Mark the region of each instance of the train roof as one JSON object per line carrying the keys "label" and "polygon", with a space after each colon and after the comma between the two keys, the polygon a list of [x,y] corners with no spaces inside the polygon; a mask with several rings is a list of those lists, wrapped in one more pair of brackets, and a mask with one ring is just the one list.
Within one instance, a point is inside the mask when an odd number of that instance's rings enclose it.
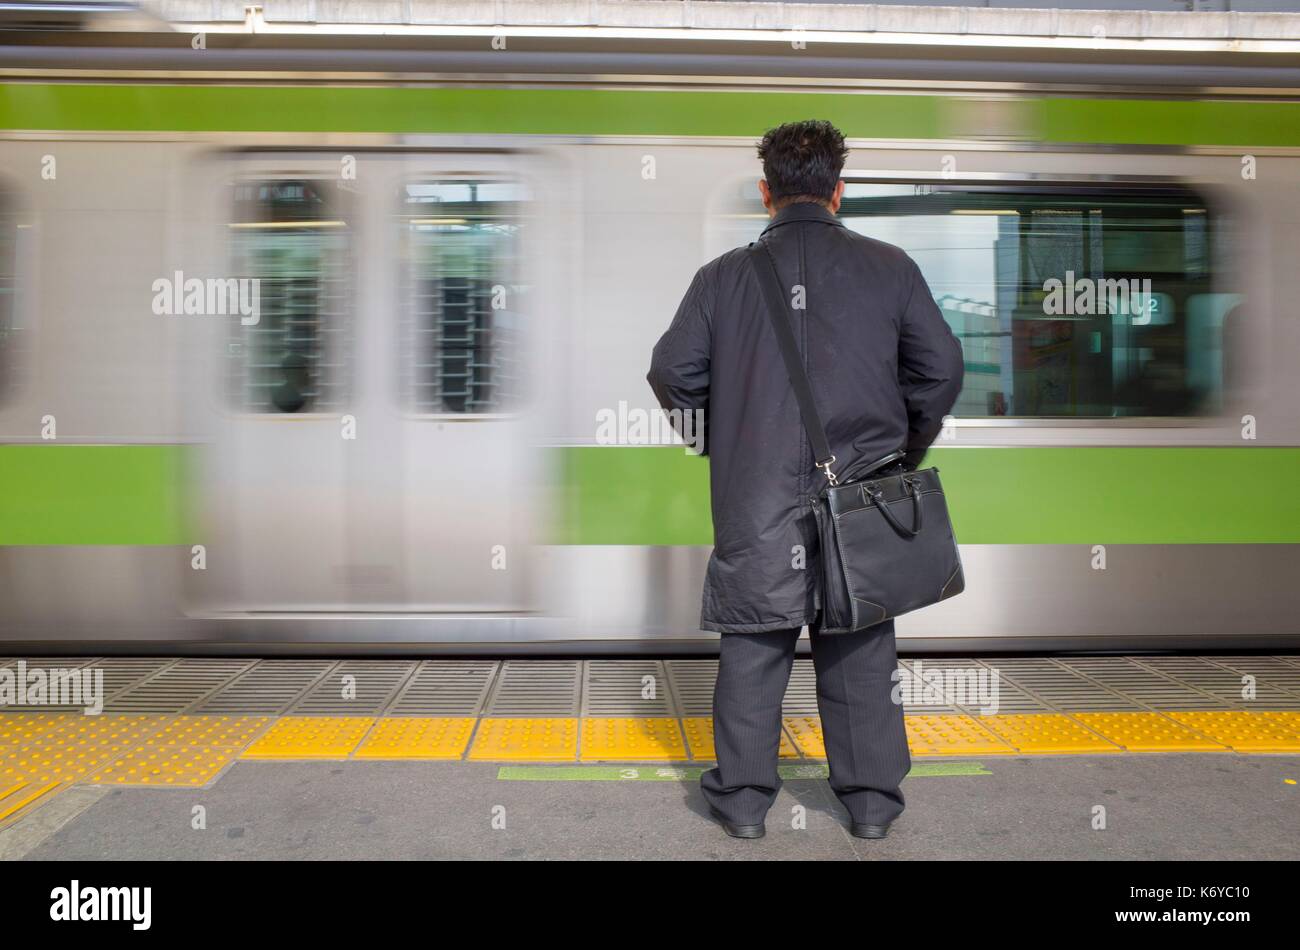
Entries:
{"label": "train roof", "polygon": [[1300,13],[1034,9],[830,3],[682,3],[663,0],[531,0],[527,3],[403,2],[320,4],[307,0],[249,4],[239,0],[149,0],[142,2],[0,3],[0,77],[129,72],[205,81],[226,79],[440,81],[449,77],[515,81],[624,83],[772,81],[778,84],[942,85],[955,89],[999,85],[1029,90],[1086,89],[1197,96],[1236,91],[1292,98],[1300,87]]}

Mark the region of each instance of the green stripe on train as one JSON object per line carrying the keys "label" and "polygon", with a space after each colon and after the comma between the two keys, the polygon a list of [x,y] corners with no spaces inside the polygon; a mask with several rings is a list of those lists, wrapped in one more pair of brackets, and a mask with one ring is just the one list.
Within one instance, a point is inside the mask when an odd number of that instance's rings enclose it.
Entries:
{"label": "green stripe on train", "polygon": [[[1300,448],[1244,447],[1204,448],[1036,447],[1032,448],[936,448],[925,461],[940,468],[958,539],[964,544],[1089,544],[1300,543]],[[712,543],[707,461],[676,447],[584,447],[565,450],[561,483],[567,493],[560,540],[566,544],[705,545]]]}
{"label": "green stripe on train", "polygon": [[[612,89],[267,86],[0,83],[0,129],[75,131],[478,133],[609,135],[756,136],[779,122],[813,116],[830,119],[852,137],[927,139],[960,134],[951,121],[965,105],[963,99],[936,95],[848,94],[843,93]],[[1024,127],[1015,132],[1030,139],[1056,142],[1170,145],[1275,146],[1300,145],[1300,103],[1134,99],[1039,98],[1022,102]]]}
{"label": "green stripe on train", "polygon": [[832,119],[853,133],[928,138],[940,134],[940,96],[825,96],[801,93],[679,92],[668,91],[512,88],[357,87],[282,87],[19,84],[0,85],[0,127],[18,129],[87,130],[322,132],[589,134],[626,135],[755,135],[785,119],[808,117],[810,112]]}
{"label": "green stripe on train", "polygon": [[192,533],[186,530],[184,511],[186,447],[177,445],[81,445],[27,444],[0,446],[0,545],[171,545],[192,543]]}
{"label": "green stripe on train", "polygon": [[[1300,543],[1300,448],[1242,447],[1207,448],[938,448],[927,459],[941,469],[959,539],[968,544],[1083,544]],[[0,445],[0,545],[169,545],[202,542],[186,524],[187,471],[193,471],[190,449],[183,446]],[[601,545],[708,545],[712,542],[707,462],[676,447],[576,447],[555,450],[558,482],[555,543]]]}

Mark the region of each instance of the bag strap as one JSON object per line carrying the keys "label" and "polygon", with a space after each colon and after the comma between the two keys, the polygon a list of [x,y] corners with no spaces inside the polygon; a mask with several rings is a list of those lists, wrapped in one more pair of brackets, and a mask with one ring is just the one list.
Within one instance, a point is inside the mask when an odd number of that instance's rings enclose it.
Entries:
{"label": "bag strap", "polygon": [[803,424],[811,443],[817,468],[822,470],[832,487],[839,481],[830,467],[836,460],[830,449],[823,425],[816,409],[810,384],[800,356],[788,316],[787,297],[781,286],[779,277],[770,253],[761,241],[748,246],[749,260],[758,278],[770,319],[800,411]]}

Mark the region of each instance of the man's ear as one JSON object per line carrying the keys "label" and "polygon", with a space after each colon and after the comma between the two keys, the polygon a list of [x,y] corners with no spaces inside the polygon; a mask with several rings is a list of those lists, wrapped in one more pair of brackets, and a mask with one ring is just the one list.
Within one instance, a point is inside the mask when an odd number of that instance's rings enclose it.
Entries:
{"label": "man's ear", "polygon": [[835,190],[829,203],[829,210],[833,213],[837,213],[839,209],[845,187],[845,182],[841,180],[837,182]]}
{"label": "man's ear", "polygon": [[771,196],[770,189],[765,179],[759,179],[758,185],[764,208],[770,212],[772,211]]}

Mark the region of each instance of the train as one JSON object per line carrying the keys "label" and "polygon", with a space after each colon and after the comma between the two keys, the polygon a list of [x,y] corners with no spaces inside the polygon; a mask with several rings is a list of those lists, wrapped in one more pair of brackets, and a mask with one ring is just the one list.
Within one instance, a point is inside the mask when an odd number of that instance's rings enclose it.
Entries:
{"label": "train", "polygon": [[2,652],[709,653],[717,637],[699,630],[700,591],[711,542],[707,463],[661,425],[644,373],[696,268],[762,230],[755,142],[765,129],[795,118],[829,118],[848,136],[844,223],[910,253],[963,346],[966,386],[926,462],[941,469],[968,582],[962,596],[897,620],[903,653],[1294,648],[1300,641],[1300,267],[1300,55],[1227,44],[1006,44],[816,34],[803,58],[783,30],[424,29],[343,36],[337,31],[242,31],[240,22],[185,28],[0,27],[0,646]]}

